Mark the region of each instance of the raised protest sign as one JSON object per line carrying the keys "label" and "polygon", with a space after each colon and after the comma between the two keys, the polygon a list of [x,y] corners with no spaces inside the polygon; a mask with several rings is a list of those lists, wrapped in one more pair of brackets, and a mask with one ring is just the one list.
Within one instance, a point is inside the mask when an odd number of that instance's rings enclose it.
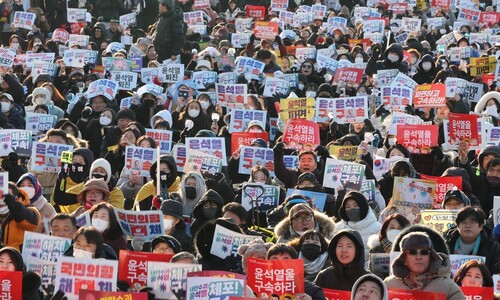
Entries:
{"label": "raised protest sign", "polygon": [[48,74],[54,78],[55,78],[57,69],[57,64],[44,62],[33,62],[31,73],[31,76],[36,80],[37,77],[41,74]]}
{"label": "raised protest sign", "polygon": [[208,277],[200,276],[192,277],[194,273],[189,273],[187,280],[187,287],[186,300],[194,300],[227,299],[231,296],[241,296],[245,295],[246,288],[245,279],[218,277]]}
{"label": "raised protest sign", "polygon": [[267,10],[265,6],[246,5],[245,8],[245,9],[247,17],[253,18],[256,19],[261,19],[265,17],[266,16],[266,12]]}
{"label": "raised protest sign", "polygon": [[243,146],[251,146],[255,139],[260,138],[267,142],[269,141],[269,135],[268,133],[264,131],[265,132],[236,132],[231,134],[231,153],[233,153],[239,148]]}
{"label": "raised protest sign", "polygon": [[119,18],[119,22],[120,26],[124,29],[128,27],[132,24],[133,25],[137,23],[136,18],[136,14],[134,13],[128,13],[130,14],[125,14],[120,16]]}
{"label": "raised protest sign", "polygon": [[274,11],[286,11],[288,7],[288,1],[286,0],[271,0],[271,10]]}
{"label": "raised protest sign", "polygon": [[299,47],[301,48],[296,48],[295,55],[297,57],[297,61],[300,63],[302,63],[307,60],[315,59],[317,51],[315,47]]}
{"label": "raised protest sign", "polygon": [[231,36],[231,42],[233,47],[236,48],[243,48],[249,43],[250,39],[251,33],[233,33]]}
{"label": "raised protest sign", "polygon": [[217,97],[217,101],[220,106],[225,107],[243,108],[245,102],[247,97],[247,88],[248,88],[246,84],[220,84],[216,84]]}
{"label": "raised protest sign", "polygon": [[11,26],[15,28],[21,28],[31,30],[33,30],[33,26],[35,25],[36,14],[34,13],[19,11],[15,11],[14,18],[15,19],[11,22]]}
{"label": "raised protest sign", "polygon": [[12,67],[16,53],[10,49],[4,48],[0,48],[0,67],[5,67],[9,68]]}
{"label": "raised protest sign", "polygon": [[282,260],[264,260],[256,258],[249,258],[247,262],[247,283],[258,298],[270,298],[271,294],[283,295],[288,294],[293,295],[304,292],[304,263],[302,259]]}
{"label": "raised protest sign", "polygon": [[37,135],[45,132],[52,128],[56,120],[56,116],[44,114],[27,112],[26,115],[26,130],[29,130],[32,134],[33,135]]}
{"label": "raised protest sign", "polygon": [[109,100],[113,99],[115,97],[118,90],[118,83],[114,81],[106,79],[99,79],[89,84],[87,92],[87,97],[90,99],[94,97],[99,96],[101,95],[105,97]]}
{"label": "raised protest sign", "polygon": [[262,62],[251,58],[243,57],[239,57],[236,63],[235,67],[234,72],[239,75],[242,74],[251,74],[252,78],[255,79],[259,79],[260,74],[262,74],[265,66],[266,65]]}
{"label": "raised protest sign", "polygon": [[458,176],[446,176],[442,177],[438,176],[431,176],[423,174],[420,174],[420,178],[423,179],[436,181],[436,189],[433,208],[436,209],[442,208],[442,204],[444,200],[444,197],[447,191],[451,190],[456,189],[462,190],[462,177]]}
{"label": "raised protest sign", "polygon": [[277,35],[278,35],[279,26],[277,22],[260,21],[256,21],[254,25],[253,34],[254,32],[255,37],[259,39],[263,39],[274,40],[276,36]]}
{"label": "raised protest sign", "polygon": [[471,260],[477,260],[477,261],[485,263],[485,258],[484,256],[466,255],[450,254],[449,256],[451,268],[451,275],[454,276],[460,267],[461,266],[465,263]]}
{"label": "raised protest sign", "polygon": [[327,195],[326,193],[315,192],[299,189],[295,189],[289,188],[288,190],[287,188],[286,198],[290,197],[291,195],[298,194],[304,196],[310,207],[318,211],[323,212],[325,207]]}
{"label": "raised protest sign", "polygon": [[420,19],[415,18],[411,18],[403,17],[400,29],[403,31],[410,32],[416,32],[420,31],[422,20]]}
{"label": "raised protest sign", "polygon": [[216,157],[203,152],[198,151],[190,149],[188,149],[187,154],[187,158],[186,162],[184,166],[183,173],[193,172],[197,172],[202,174],[205,173],[215,174],[216,173],[220,173],[222,168],[222,159]]}
{"label": "raised protest sign", "polygon": [[[415,125],[422,124],[423,120],[419,117],[400,112],[393,112],[390,117],[390,123],[389,127],[388,134],[395,135],[397,134],[397,127],[401,125]],[[387,116],[386,120],[389,118]]]}
{"label": "raised protest sign", "polygon": [[172,257],[172,254],[140,252],[132,251],[120,250],[119,256],[118,275],[118,279],[127,282],[131,288],[132,291],[138,291],[143,287],[147,286],[148,262],[163,262],[168,263]]}
{"label": "raised protest sign", "polygon": [[130,299],[139,300],[148,300],[148,293],[121,292],[107,292],[81,289],[79,292],[79,300],[97,299],[114,300],[126,300]]}
{"label": "raised protest sign", "polygon": [[195,84],[197,89],[205,89],[206,84],[216,83],[217,79],[217,72],[211,71],[197,71],[192,73],[192,80],[193,80]]}
{"label": "raised protest sign", "polygon": [[181,264],[175,263],[153,262],[148,262],[147,286],[151,288],[155,291],[155,297],[162,299],[181,299],[185,296],[187,289],[187,276],[189,272],[201,271],[202,266],[198,264]]}
{"label": "raised protest sign", "polygon": [[488,57],[477,57],[475,58],[471,57],[470,60],[470,65],[469,65],[471,76],[475,76],[485,74],[491,73],[495,72],[496,68],[497,61],[495,56],[490,56]]}
{"label": "raised protest sign", "polygon": [[481,12],[480,10],[473,9],[461,7],[459,10],[459,13],[457,17],[457,21],[463,21],[468,23],[477,24],[480,18]]}
{"label": "raised protest sign", "polygon": [[350,97],[336,98],[333,104],[335,113],[333,115],[333,119],[339,123],[345,124],[343,123],[362,122],[368,118],[368,100],[367,96],[358,96],[354,97]]}
{"label": "raised protest sign", "polygon": [[55,53],[27,53],[26,56],[26,62],[25,60],[26,65],[28,68],[32,68],[34,62],[36,61],[40,61],[44,62],[53,63],[55,55]]}
{"label": "raised protest sign", "polygon": [[0,271],[0,294],[3,299],[22,299],[23,296],[22,291],[23,283],[22,285],[23,279],[23,271]]}
{"label": "raised protest sign", "polygon": [[280,116],[283,121],[287,121],[290,119],[305,119],[310,120],[314,118],[315,112],[315,98],[288,98],[286,99],[280,99]]}
{"label": "raised protest sign", "polygon": [[460,61],[465,59],[469,59],[472,54],[472,47],[468,46],[464,46],[466,47],[461,47],[451,48],[447,50],[447,54],[449,57],[451,62],[460,62]]}
{"label": "raised protest sign", "polygon": [[177,171],[179,172],[183,172],[183,170],[187,157],[187,148],[185,145],[175,144],[173,147],[172,151],[172,155],[174,158],[176,162]]}
{"label": "raised protest sign", "polygon": [[483,287],[459,286],[462,291],[465,297],[465,299],[474,299],[489,300],[493,300],[493,288],[491,287]]}
{"label": "raised protest sign", "polygon": [[288,95],[289,93],[290,86],[290,82],[281,79],[269,77],[267,77],[265,81],[265,85],[263,95],[265,97],[272,97],[277,94],[280,95]]}
{"label": "raised protest sign", "polygon": [[63,151],[73,151],[73,145],[68,145],[52,143],[38,142],[33,142],[31,161],[31,170],[35,172],[42,172],[57,173],[60,171],[61,163],[61,156]]}
{"label": "raised protest sign", "polygon": [[322,69],[326,69],[326,71],[330,74],[334,74],[338,67],[338,61],[332,58],[326,56],[318,51],[316,59],[319,68]]}
{"label": "raised protest sign", "polygon": [[172,83],[177,82],[183,80],[184,76],[184,65],[182,64],[177,64],[171,63],[173,64],[168,64],[158,67],[158,74],[157,76],[159,81],[163,83]]}
{"label": "raised protest sign", "polygon": [[236,32],[238,33],[242,33],[246,31],[250,31],[252,27],[252,21],[254,21],[250,18],[236,18],[235,21]]}
{"label": "raised protest sign", "polygon": [[124,234],[130,237],[135,237],[143,239],[145,241],[150,241],[154,238],[164,233],[163,219],[161,211],[132,211],[115,208],[114,211],[118,222]]}
{"label": "raised protest sign", "polygon": [[130,71],[132,66],[132,61],[119,57],[102,57],[102,64],[105,70],[108,71]]}
{"label": "raised protest sign", "polygon": [[350,162],[355,161],[359,159],[359,155],[361,154],[361,149],[357,146],[342,146],[330,144],[328,147],[329,153],[334,156],[339,160],[352,161]]}
{"label": "raised protest sign", "polygon": [[247,131],[248,127],[248,123],[253,120],[260,121],[264,127],[267,122],[267,111],[254,110],[236,109],[232,109],[231,112],[231,117],[229,129],[230,133]]}
{"label": "raised protest sign", "polygon": [[0,131],[0,156],[8,156],[12,152],[16,152],[19,156],[28,157],[32,154],[32,133],[28,130],[4,129]]}
{"label": "raised protest sign", "polygon": [[238,256],[237,251],[239,247],[243,244],[249,243],[255,239],[261,238],[260,236],[250,235],[246,235],[226,229],[226,228],[217,224],[215,228],[215,232],[213,238],[212,245],[210,253],[220,258],[224,259],[229,256]]}
{"label": "raised protest sign", "polygon": [[254,208],[258,209],[261,212],[265,212],[269,210],[277,207],[279,203],[280,191],[280,187],[276,185],[270,185],[250,183],[243,183],[242,187],[241,204],[246,210],[250,212]]}
{"label": "raised protest sign", "polygon": [[86,19],[86,13],[88,11],[84,8],[67,8],[67,19],[69,23],[77,23],[81,21],[85,21]]}
{"label": "raised protest sign", "polygon": [[369,269],[372,273],[383,276],[388,276],[390,272],[390,254],[388,253],[370,253],[369,256],[370,263],[369,265]]}
{"label": "raised protest sign", "polygon": [[68,45],[70,47],[72,47],[76,45],[83,48],[86,48],[88,45],[90,37],[87,35],[70,34]]}
{"label": "raised protest sign", "polygon": [[480,143],[479,139],[478,124],[478,116],[469,114],[463,114],[449,113],[449,122],[450,126],[449,129],[450,145],[457,145],[464,141],[468,143],[472,146],[478,146]]}
{"label": "raised protest sign", "polygon": [[288,149],[304,150],[308,149],[313,151],[317,146],[321,144],[319,130],[319,125],[315,122],[307,120],[299,119],[291,119],[286,122],[285,127],[283,134],[282,141]]}
{"label": "raised protest sign", "polygon": [[69,300],[77,300],[80,289],[86,289],[100,291],[116,291],[117,285],[118,261],[101,259],[78,258],[62,256],[58,260],[57,264],[55,286],[55,290],[61,290]]}
{"label": "raised protest sign", "polygon": [[134,72],[126,71],[112,71],[111,74],[111,80],[116,81],[118,84],[118,90],[126,90],[124,91],[135,89],[137,86],[137,81],[138,73]]}
{"label": "raised protest sign", "polygon": [[151,129],[147,128],[149,129],[146,129],[146,135],[153,138],[155,140],[156,146],[156,147],[160,147],[160,153],[163,154],[170,154],[172,147],[172,138],[173,132],[168,130]]}
{"label": "raised protest sign", "polygon": [[434,209],[430,210],[421,210],[421,218],[420,222],[425,225],[433,229],[442,234],[443,234],[448,230],[456,226],[455,222],[457,211],[440,209]]}
{"label": "raised protest sign", "polygon": [[393,205],[398,208],[401,214],[402,214],[412,223],[421,209],[431,209],[433,205],[436,186],[435,181],[424,180],[411,178],[395,177],[394,179],[393,194]]}
{"label": "raised protest sign", "polygon": [[346,84],[351,86],[358,87],[361,81],[363,74],[364,71],[360,69],[347,67],[348,68],[340,68],[340,65],[339,67],[335,73],[332,84],[337,84],[341,82],[345,82]]}
{"label": "raised protest sign", "polygon": [[268,148],[252,147],[243,146],[241,149],[238,170],[238,174],[246,174],[250,175],[252,170],[254,166],[263,166],[267,168],[272,176],[274,176],[274,154],[273,150]]}
{"label": "raised protest sign", "polygon": [[185,11],[183,15],[184,19],[184,22],[188,24],[189,26],[194,25],[203,25],[204,21],[203,15],[203,11],[199,10],[195,10],[197,11],[186,12]]}
{"label": "raised protest sign", "polygon": [[432,147],[438,146],[438,134],[439,129],[437,125],[399,125],[397,128],[397,134],[398,142],[407,148],[411,153],[418,154],[430,154]]}
{"label": "raised protest sign", "polygon": [[125,164],[123,170],[124,174],[128,175],[132,174],[142,176],[149,176],[151,167],[155,161],[157,153],[156,149],[132,146],[126,146],[125,153]]}
{"label": "raised protest sign", "polygon": [[392,110],[404,111],[408,105],[412,105],[413,95],[413,89],[407,87],[391,86],[385,86],[381,88],[382,102],[387,109]]}
{"label": "raised protest sign", "polygon": [[186,145],[188,149],[193,150],[197,150],[211,155],[219,158],[223,160],[223,165],[225,166],[227,165],[225,143],[224,138],[217,138],[197,137],[192,138],[186,138]]}
{"label": "raised protest sign", "polygon": [[336,98],[316,98],[315,106],[316,114],[315,120],[318,122],[329,122],[331,117],[333,115],[332,111],[334,110],[336,102]]}
{"label": "raised protest sign", "polygon": [[350,189],[359,191],[366,166],[361,164],[348,162],[334,159],[328,158],[325,166],[325,170],[323,182],[323,186],[338,189]]}
{"label": "raised protest sign", "polygon": [[446,105],[446,84],[424,84],[417,86],[413,98],[415,108],[426,108],[424,107],[433,108],[442,107]]}
{"label": "raised protest sign", "polygon": [[158,68],[142,68],[141,71],[141,81],[146,84],[152,84],[154,79],[154,78],[158,76]]}
{"label": "raised protest sign", "polygon": [[407,299],[416,300],[446,300],[447,298],[445,293],[441,293],[426,291],[416,290],[412,290],[394,289],[390,288],[392,289],[388,289],[388,299],[391,300]]}
{"label": "raised protest sign", "polygon": [[78,68],[82,68],[85,64],[85,50],[77,49],[69,49],[64,52],[63,56],[63,60],[66,66],[68,66]]}

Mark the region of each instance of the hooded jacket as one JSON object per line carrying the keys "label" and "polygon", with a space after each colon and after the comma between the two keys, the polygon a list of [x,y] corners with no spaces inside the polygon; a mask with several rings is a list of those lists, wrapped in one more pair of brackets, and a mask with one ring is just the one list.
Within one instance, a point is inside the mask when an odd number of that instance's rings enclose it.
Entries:
{"label": "hooded jacket", "polygon": [[158,54],[158,61],[161,62],[164,60],[169,59],[173,55],[179,55],[185,39],[184,33],[183,14],[183,10],[177,7],[173,8],[169,7],[167,12],[159,15],[156,24],[156,31],[153,35],[153,43]]}
{"label": "hooded jacket", "polygon": [[[327,241],[331,240],[335,231],[336,227],[332,219],[325,214],[315,210],[314,213],[315,224],[315,228],[324,236]],[[293,239],[301,237],[300,235],[293,230],[291,222],[290,217],[287,217],[277,224],[274,230],[278,243],[285,243]]]}
{"label": "hooded jacket", "polygon": [[480,204],[479,200],[476,196],[476,195],[472,193],[472,187],[470,178],[469,174],[464,168],[456,167],[451,167],[447,169],[446,169],[441,176],[442,177],[458,176],[462,178],[462,190],[465,195],[470,199],[472,205],[476,205],[479,206]]}
{"label": "hooded jacket", "polygon": [[[392,197],[393,193],[394,176],[393,178],[392,174],[392,170],[390,170],[382,176],[378,183],[379,185],[379,189],[382,195],[386,201],[387,204]],[[410,169],[410,173],[408,177],[413,178],[419,178],[419,174],[415,171],[415,169],[411,163],[409,162],[403,161],[399,161],[393,165],[393,169],[398,163],[406,163]]]}
{"label": "hooded jacket", "polygon": [[[323,288],[348,291],[351,291],[354,284],[362,275],[369,274],[369,272],[365,269],[364,248],[362,239],[360,235],[357,231],[350,229],[347,229],[337,232],[331,241],[328,247],[328,251],[332,265],[326,269],[321,271],[316,278],[314,283]],[[355,256],[352,262],[347,265],[341,264],[336,255],[336,248],[339,241],[344,235],[354,242],[356,249]]]}
{"label": "hooded jacket", "polygon": [[[407,74],[409,70],[408,64],[403,61],[404,57],[403,47],[399,44],[393,43],[386,49],[383,55],[383,60],[375,61],[370,59],[367,64],[365,73],[368,75],[376,74],[378,70],[394,69],[398,69],[402,74]],[[390,52],[394,52],[398,54],[399,60],[393,63],[388,59],[388,55]]]}
{"label": "hooded jacket", "polygon": [[478,198],[480,202],[481,207],[486,214],[493,208],[493,196],[500,196],[500,188],[492,186],[487,180],[487,176],[486,171],[483,167],[483,161],[486,156],[491,155],[495,156],[496,158],[500,158],[500,147],[491,145],[490,145],[482,149],[477,158],[478,162],[477,167],[471,167],[470,163],[468,162],[464,165],[459,164],[468,171],[471,178],[472,188]]}
{"label": "hooded jacket", "polygon": [[487,102],[491,99],[492,99],[496,100],[497,106],[497,111],[498,109],[498,103],[500,103],[500,93],[496,91],[490,91],[482,96],[476,105],[474,109],[474,112],[477,114],[481,114],[486,107]]}
{"label": "hooded jacket", "polygon": [[377,276],[372,274],[366,274],[362,276],[354,283],[351,294],[351,300],[355,300],[355,293],[359,285],[369,279],[371,281],[376,281],[381,288],[382,292],[381,296],[382,296],[381,300],[388,300],[388,292],[387,287],[384,282],[384,281]]}
{"label": "hooded jacket", "polygon": [[198,203],[193,210],[192,216],[194,220],[190,228],[191,236],[195,236],[197,232],[200,228],[202,226],[210,220],[206,218],[203,212],[203,206],[206,202],[211,201],[215,202],[217,205],[217,210],[215,218],[222,217],[222,209],[224,202],[222,198],[215,190],[209,189],[205,193],[201,198]]}
{"label": "hooded jacket", "polygon": [[[417,72],[413,75],[412,79],[419,84],[428,84],[432,82],[436,75],[438,71],[435,64],[434,59],[431,55],[427,54],[425,54],[421,59],[417,67]],[[431,68],[429,71],[425,71],[422,66],[424,62],[430,62],[431,64]]]}
{"label": "hooded jacket", "polygon": [[[368,258],[369,252],[369,247],[367,243],[370,235],[377,234],[380,230],[382,226],[378,221],[373,212],[371,208],[370,208],[364,195],[358,192],[354,191],[349,191],[345,196],[342,202],[341,206],[339,210],[339,215],[342,220],[336,223],[336,228],[338,232],[345,229],[352,229],[357,231],[361,236],[364,247],[364,257],[367,262]],[[349,220],[347,216],[345,206],[348,199],[354,199],[358,205],[360,209],[360,221],[354,222]]]}

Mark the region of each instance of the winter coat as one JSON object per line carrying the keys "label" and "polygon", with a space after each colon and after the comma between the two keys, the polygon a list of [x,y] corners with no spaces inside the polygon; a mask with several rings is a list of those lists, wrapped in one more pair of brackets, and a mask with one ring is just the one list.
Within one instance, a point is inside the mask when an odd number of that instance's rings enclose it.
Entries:
{"label": "winter coat", "polygon": [[221,217],[222,215],[222,208],[224,204],[224,201],[220,195],[216,191],[209,189],[205,193],[201,198],[198,203],[193,210],[192,216],[194,220],[191,225],[190,230],[192,236],[195,236],[197,232],[200,228],[204,224],[209,221],[203,213],[203,206],[206,202],[211,201],[215,202],[217,205],[217,211],[216,218]]}
{"label": "winter coat", "polygon": [[182,9],[175,7],[177,8],[170,9],[165,13],[159,15],[156,24],[156,30],[153,36],[153,43],[158,56],[157,60],[160,62],[169,58],[173,55],[179,55],[185,39],[184,33],[183,14]]}
{"label": "winter coat", "polygon": [[10,110],[8,115],[1,113],[0,120],[0,127],[4,129],[19,129],[24,130],[26,125],[26,121],[23,116],[20,107],[19,109],[17,105],[14,105]]}
{"label": "winter coat", "polygon": [[[469,253],[472,255],[482,256],[486,258],[486,262],[485,263],[489,270],[491,274],[496,274],[500,273],[500,245],[495,239],[491,237],[491,233],[489,228],[484,227],[480,234],[481,241],[479,247],[477,253]],[[455,246],[460,236],[457,227],[450,229],[444,233],[445,240],[451,253],[459,254],[454,252]]]}
{"label": "winter coat", "polygon": [[[275,177],[279,179],[285,186],[285,188],[292,188],[296,186],[298,182],[298,178],[301,173],[298,169],[288,170],[285,165],[283,159],[283,153],[278,153],[278,151],[274,151],[274,167]],[[319,162],[318,167],[313,173],[318,181],[318,182],[323,183],[323,174],[319,168]]]}
{"label": "winter coat", "polygon": [[[110,191],[109,202],[112,206],[121,209],[125,208],[124,207],[124,196],[120,188],[116,187],[116,185],[117,181],[115,177],[111,175],[110,180],[108,183],[108,188]],[[67,190],[67,193],[70,194],[76,195],[80,194],[84,187],[85,183],[86,182],[83,182],[78,184]]]}
{"label": "winter coat", "polygon": [[[315,227],[328,241],[332,239],[336,226],[332,219],[323,213],[314,210]],[[280,222],[275,228],[274,231],[277,238],[277,243],[285,243],[295,238],[299,238],[301,236],[293,230],[291,222],[290,217],[287,217]]]}
{"label": "winter coat", "polygon": [[[437,273],[437,277],[431,281],[421,289],[423,291],[439,293],[445,294],[447,300],[462,300],[466,298],[458,286],[451,278],[451,264],[447,255],[440,253],[438,253],[442,260],[440,261],[431,261],[430,270]],[[396,260],[393,264],[394,275],[392,275],[385,279],[385,282],[388,289],[393,289],[412,290],[404,283],[403,278],[397,277],[398,274],[404,274],[404,272],[399,273],[397,269],[407,269],[402,260]]]}
{"label": "winter coat", "polygon": [[3,245],[12,247],[22,252],[22,247],[24,240],[24,235],[26,231],[35,231],[41,221],[41,216],[37,209],[29,204],[30,202],[28,198],[21,201],[21,196],[19,196],[19,200],[15,200],[13,204],[8,206],[9,212],[1,227],[2,230],[1,235]]}
{"label": "winter coat", "polygon": [[120,15],[119,8],[120,7],[116,4],[120,2],[119,1],[111,0],[98,0],[100,1],[96,1],[96,3],[94,6],[93,15],[98,16],[102,16],[104,21],[108,22],[112,19],[118,19]]}
{"label": "winter coat", "polygon": [[[400,44],[393,43],[386,49],[383,55],[383,60],[375,61],[370,59],[367,64],[365,73],[368,75],[376,74],[378,70],[397,69],[403,74],[407,74],[409,70],[408,64],[403,61],[404,57],[403,48]],[[397,62],[393,63],[389,61],[388,56],[389,52],[396,52],[400,58]]]}
{"label": "winter coat", "polygon": [[[39,211],[42,220],[46,219],[49,220],[54,216],[56,215],[56,212],[54,208],[47,200],[42,194],[38,199],[33,201],[32,204]],[[39,222],[36,232],[44,232],[44,226],[43,222]]]}
{"label": "winter coat", "polygon": [[481,114],[486,107],[487,102],[491,99],[495,99],[497,104],[497,111],[500,104],[500,93],[496,91],[490,91],[482,96],[476,105],[474,109],[474,112],[477,114]]}
{"label": "winter coat", "polygon": [[[419,84],[430,84],[433,80],[438,71],[436,67],[436,65],[432,56],[428,54],[427,54],[423,56],[418,64],[416,74],[413,75],[412,79]],[[423,62],[431,62],[432,66],[430,70],[429,71],[425,71],[422,66]]]}
{"label": "winter coat", "polygon": [[[354,284],[361,276],[370,273],[365,268],[364,250],[363,242],[358,232],[350,229],[344,229],[346,230],[339,231],[333,238],[328,247],[328,250],[332,266],[320,272],[316,278],[314,283],[323,288],[348,291],[351,291]],[[336,255],[336,249],[338,241],[342,236],[347,236],[354,242],[356,249],[356,253],[352,262],[347,265],[342,265]]]}
{"label": "winter coat", "polygon": [[45,14],[51,25],[50,32],[62,26],[60,25],[67,24],[67,4],[65,0],[45,0]]}

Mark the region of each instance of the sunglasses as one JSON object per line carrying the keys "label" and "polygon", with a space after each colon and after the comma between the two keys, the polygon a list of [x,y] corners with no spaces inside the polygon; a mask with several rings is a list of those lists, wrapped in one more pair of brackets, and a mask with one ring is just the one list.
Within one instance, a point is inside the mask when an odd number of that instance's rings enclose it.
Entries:
{"label": "sunglasses", "polygon": [[303,65],[302,68],[305,69],[312,69],[312,65]]}
{"label": "sunglasses", "polygon": [[417,255],[426,256],[430,254],[430,250],[426,249],[420,250],[413,249],[411,250],[405,251],[405,253],[413,256]]}

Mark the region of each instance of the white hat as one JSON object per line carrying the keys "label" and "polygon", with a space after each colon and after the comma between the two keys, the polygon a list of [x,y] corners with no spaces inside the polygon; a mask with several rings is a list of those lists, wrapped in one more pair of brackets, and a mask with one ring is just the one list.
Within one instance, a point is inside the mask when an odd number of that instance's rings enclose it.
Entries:
{"label": "white hat", "polygon": [[211,70],[211,66],[210,62],[206,60],[200,59],[199,61],[198,59],[197,66],[196,65],[195,70],[198,70],[204,67],[208,69],[209,70]]}
{"label": "white hat", "polygon": [[264,126],[263,126],[261,121],[257,120],[253,120],[248,123],[248,127],[247,128],[249,129],[253,126],[258,126],[263,130],[265,130]]}
{"label": "white hat", "polygon": [[11,94],[7,93],[1,93],[0,96],[0,98],[5,97],[9,100],[9,101],[14,102],[14,100]]}
{"label": "white hat", "polygon": [[[32,93],[32,102],[36,105],[42,104],[47,105],[49,104],[51,100],[50,98],[50,94],[48,90],[42,87],[38,87],[34,89]],[[45,100],[44,98],[43,102],[35,103],[35,99],[37,95],[41,95],[45,96]]]}
{"label": "white hat", "polygon": [[106,178],[105,182],[108,183],[109,183],[111,176],[112,175],[110,163],[106,160],[102,158],[99,158],[92,163],[89,174],[90,174],[90,177],[92,177],[92,175],[95,169],[96,169],[99,167],[103,168],[106,172]]}

